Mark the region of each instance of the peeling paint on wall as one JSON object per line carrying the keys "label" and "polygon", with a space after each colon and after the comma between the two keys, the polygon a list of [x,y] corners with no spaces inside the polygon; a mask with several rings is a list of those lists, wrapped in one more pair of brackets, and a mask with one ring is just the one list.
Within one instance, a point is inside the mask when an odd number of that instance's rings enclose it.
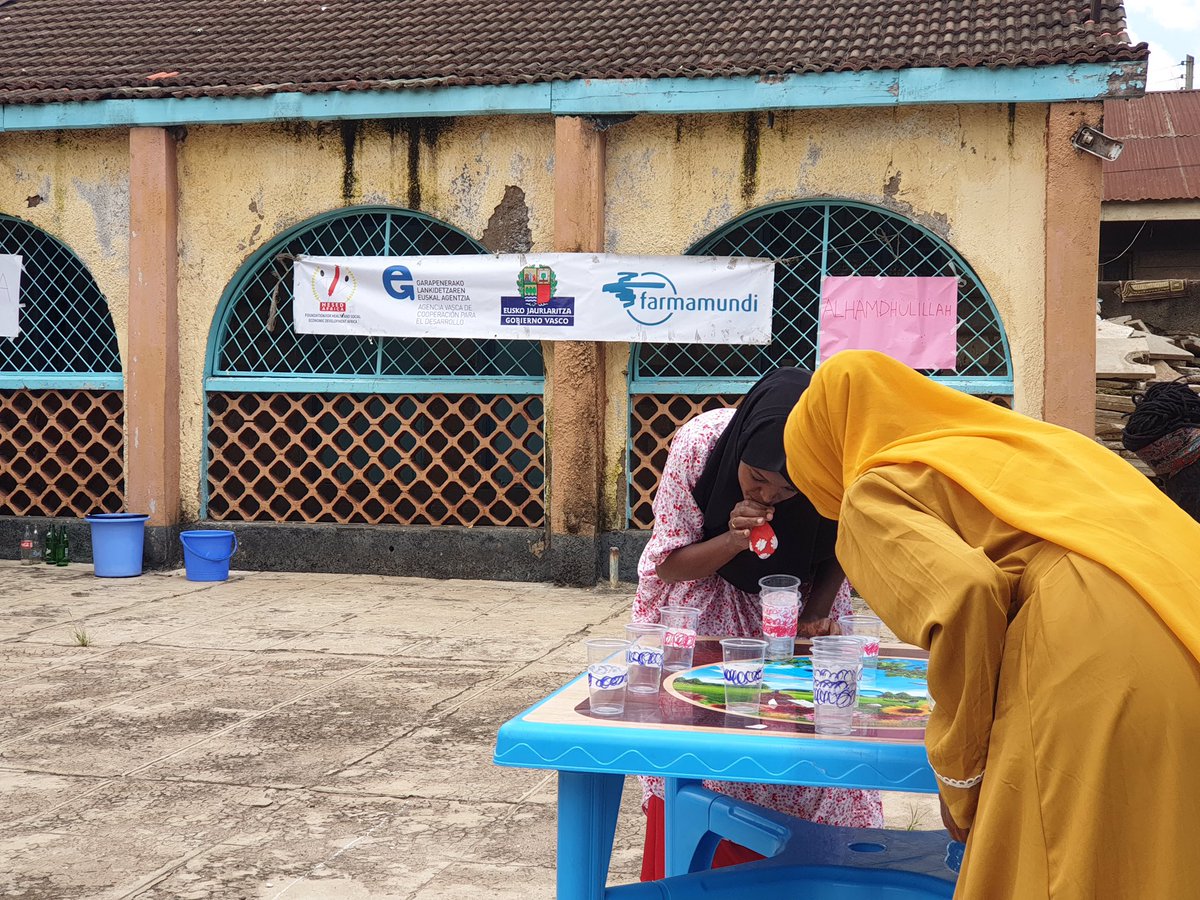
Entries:
{"label": "peeling paint on wall", "polygon": [[532,235],[529,225],[530,212],[525,197],[525,192],[517,185],[508,185],[500,202],[495,208],[481,237],[481,242],[488,250],[498,253],[516,253],[527,252],[532,249]]}

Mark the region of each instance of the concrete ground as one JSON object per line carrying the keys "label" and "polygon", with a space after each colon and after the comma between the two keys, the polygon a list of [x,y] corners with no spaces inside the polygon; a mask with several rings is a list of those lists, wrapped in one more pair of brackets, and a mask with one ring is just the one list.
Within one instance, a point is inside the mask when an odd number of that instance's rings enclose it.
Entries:
{"label": "concrete ground", "polygon": [[[552,773],[498,769],[489,761],[498,726],[579,672],[583,637],[618,633],[628,614],[630,591],[584,590],[518,583],[238,572],[225,584],[190,583],[178,572],[124,580],[95,579],[86,565],[56,569],[0,565],[0,898],[340,898],[522,898],[553,898],[555,783]],[[629,778],[613,862],[612,882],[635,880],[641,855],[637,781]],[[935,799],[891,794],[886,807],[892,827],[940,827]]]}

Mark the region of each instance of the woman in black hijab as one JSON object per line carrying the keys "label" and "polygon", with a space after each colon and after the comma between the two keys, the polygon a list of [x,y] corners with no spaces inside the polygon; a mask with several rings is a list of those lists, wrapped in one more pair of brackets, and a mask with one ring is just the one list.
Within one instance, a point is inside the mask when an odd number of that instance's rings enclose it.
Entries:
{"label": "woman in black hijab", "polygon": [[[801,369],[781,368],[764,377],[747,393],[736,410],[720,409],[700,414],[681,426],[674,438],[654,500],[655,528],[639,563],[639,580],[632,621],[656,623],[663,605],[691,606],[701,610],[698,634],[710,636],[762,637],[762,613],[758,590],[759,578],[776,573],[800,577],[803,607],[798,631],[802,636],[829,632],[831,620],[851,613],[849,589],[834,554],[836,524],[822,518],[788,480],[782,435],[787,417],[808,385],[810,374]],[[801,818],[842,826],[883,827],[879,793],[791,786],[708,782],[711,789]],[[643,805],[648,817],[642,876],[645,881],[663,876],[662,787],[660,779],[643,778]],[[750,550],[750,529],[769,522],[779,543],[776,552],[764,559]],[[713,867],[746,860],[748,852],[725,843],[718,851]]]}
{"label": "woman in black hijab", "polygon": [[1177,381],[1152,384],[1143,394],[1135,398],[1136,408],[1129,416],[1123,434],[1123,445],[1154,470],[1157,482],[1164,493],[1196,520],[1200,521],[1200,406],[1200,396],[1185,381]]}
{"label": "woman in black hijab", "polygon": [[[761,577],[788,573],[814,585],[804,609],[805,634],[828,633],[828,615],[843,578],[835,556],[836,524],[819,516],[812,504],[794,488],[787,475],[782,436],[787,417],[808,385],[811,373],[801,369],[781,368],[761,379],[746,395],[709,454],[691,493],[704,518],[703,540],[673,552],[656,567],[659,578],[668,583],[694,580],[714,573],[746,594],[757,594]],[[771,525],[781,551],[763,559],[749,548],[750,529],[766,523]]]}

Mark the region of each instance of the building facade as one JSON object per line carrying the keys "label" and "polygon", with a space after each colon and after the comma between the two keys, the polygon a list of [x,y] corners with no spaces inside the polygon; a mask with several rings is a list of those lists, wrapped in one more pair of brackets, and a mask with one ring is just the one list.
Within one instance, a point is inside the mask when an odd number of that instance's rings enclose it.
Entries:
{"label": "building facade", "polygon": [[[1040,63],[989,50],[983,34],[971,59],[955,63],[919,46],[874,49],[877,67],[855,70],[834,59],[807,71],[748,71],[734,60],[680,79],[642,59],[641,69],[611,71],[584,59],[567,79],[547,68],[532,82],[499,68],[469,84],[328,86],[326,80],[268,90],[266,72],[251,86],[209,73],[184,86],[179,72],[133,87],[86,86],[64,65],[56,89],[0,81],[0,251],[24,257],[22,336],[0,351],[0,553],[26,516],[69,518],[122,508],[150,514],[149,563],[174,564],[178,529],[196,522],[234,528],[242,545],[239,567],[592,581],[616,546],[627,578],[652,520],[652,494],[674,429],[698,410],[731,402],[774,365],[815,365],[817,299],[824,275],[954,275],[960,280],[958,366],[931,375],[974,394],[1012,396],[1016,409],[1087,431],[1091,426],[1095,263],[1100,214],[1100,162],[1070,146],[1081,124],[1101,125],[1102,99],[1141,92],[1145,52],[1098,22],[1082,44],[1069,31],[1042,33]],[[400,255],[554,251],[760,256],[778,260],[772,344],[763,347],[342,337],[296,334],[291,325],[290,259],[297,254]]]}

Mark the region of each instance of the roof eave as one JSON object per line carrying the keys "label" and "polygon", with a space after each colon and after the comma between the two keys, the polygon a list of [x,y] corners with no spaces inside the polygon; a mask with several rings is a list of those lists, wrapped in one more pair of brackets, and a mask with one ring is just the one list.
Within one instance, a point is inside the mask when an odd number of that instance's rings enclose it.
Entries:
{"label": "roof eave", "polygon": [[0,132],[114,127],[260,123],[303,120],[315,121],[508,114],[588,115],[670,114],[942,104],[1065,102],[1142,96],[1145,88],[1146,62],[1131,61],[1002,68],[932,68],[733,77],[602,80],[584,79],[526,84],[475,86],[416,86],[409,81],[387,89],[319,92],[282,91],[244,96],[165,97],[0,105]]}

